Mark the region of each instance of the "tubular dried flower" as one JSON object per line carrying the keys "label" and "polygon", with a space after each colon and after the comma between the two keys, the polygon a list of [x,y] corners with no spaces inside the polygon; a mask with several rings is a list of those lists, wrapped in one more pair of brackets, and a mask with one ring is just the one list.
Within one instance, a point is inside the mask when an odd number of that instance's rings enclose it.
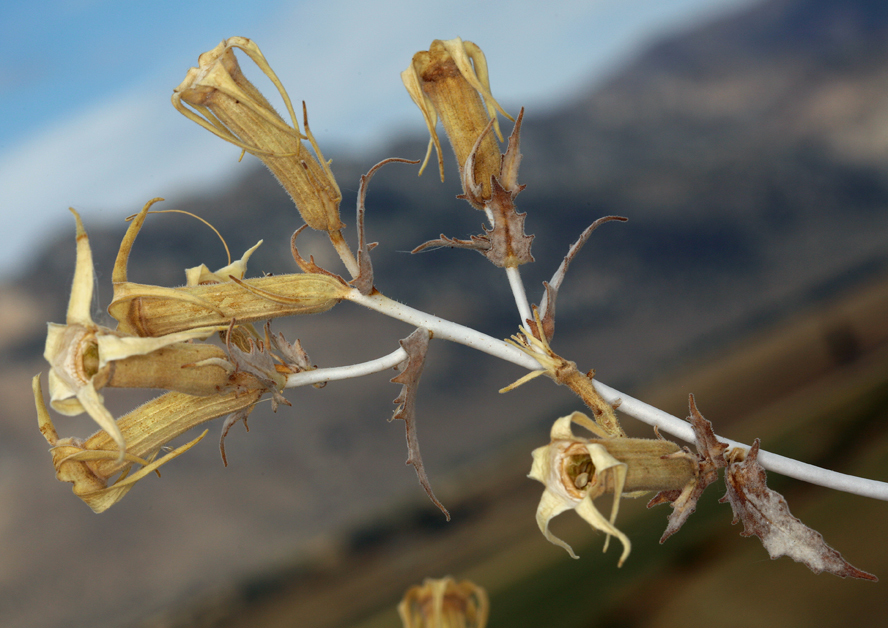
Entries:
{"label": "tubular dried flower", "polygon": [[[577,558],[571,547],[548,530],[550,519],[571,508],[593,527],[606,533],[605,551],[611,534],[621,541],[624,549],[618,563],[620,567],[630,553],[631,545],[629,539],[613,525],[619,510],[619,498],[645,491],[680,489],[695,477],[696,467],[695,458],[681,451],[676,444],[663,440],[609,438],[602,428],[582,413],[576,412],[555,421],[552,428],[550,444],[533,451],[534,462],[529,476],[546,485],[537,512],[537,524],[547,540],[565,549],[573,558]],[[595,506],[593,500],[605,493],[613,493],[614,499],[610,519],[605,519]],[[576,423],[605,438],[588,439],[574,436],[570,423]]]}
{"label": "tubular dried flower", "polygon": [[[173,92],[172,104],[184,115],[215,134],[261,159],[289,193],[303,219],[313,229],[335,233],[343,227],[339,215],[339,205],[342,195],[329,166],[309,129],[306,110],[303,103],[304,136],[301,131],[290,99],[279,80],[254,42],[244,37],[233,37],[223,41],[213,49],[200,55],[197,68],[190,68],[184,80]],[[235,47],[245,52],[269,78],[278,90],[285,103],[293,125],[287,124],[252,83],[243,74],[234,53]],[[312,156],[302,142],[303,138],[308,140],[316,156]]]}
{"label": "tubular dried flower", "polygon": [[203,265],[186,271],[187,286],[170,288],[128,282],[127,269],[130,252],[151,205],[151,200],[132,221],[121,244],[112,274],[114,295],[108,311],[118,323],[118,331],[138,336],[155,337],[203,327],[226,328],[234,318],[242,324],[289,315],[319,313],[330,309],[349,294],[349,287],[337,277],[318,273],[279,275],[243,280],[247,261],[256,247],[247,251],[241,260],[212,273]]}
{"label": "tubular dried flower", "polygon": [[[122,458],[116,448],[116,440],[106,428],[85,440],[73,437],[60,438],[45,406],[38,374],[32,381],[40,430],[49,444],[57,477],[60,481],[71,482],[73,492],[95,512],[103,512],[122,498],[136,482],[195,445],[206,433],[156,459],[161,447],[190,429],[207,421],[247,408],[256,403],[266,390],[255,378],[241,377],[239,386],[223,393],[199,397],[176,392],[170,392],[147,403],[119,419],[114,426],[127,444],[127,450]],[[141,469],[130,475],[133,465],[141,465]]]}
{"label": "tubular dried flower", "polygon": [[90,313],[94,276],[92,256],[88,238],[78,214],[72,209],[77,224],[77,255],[74,278],[65,325],[49,323],[44,355],[50,366],[49,375],[51,406],[62,414],[75,415],[87,412],[102,429],[106,430],[118,447],[121,459],[126,448],[126,442],[98,391],[110,378],[108,366],[113,362],[150,354],[160,349],[193,339],[203,339],[214,332],[216,328],[193,325],[186,330],[149,339],[136,337],[94,324]]}
{"label": "tubular dried flower", "polygon": [[[428,51],[417,52],[406,70],[401,73],[402,81],[415,104],[420,108],[430,134],[430,141],[420,174],[430,158],[432,147],[436,149],[441,180],[444,180],[443,159],[440,144],[435,128],[439,116],[455,153],[462,178],[463,170],[470,155],[475,154],[473,176],[482,186],[482,196],[489,199],[491,192],[491,176],[499,176],[501,159],[498,145],[494,138],[484,132],[491,120],[499,141],[503,141],[496,115],[497,111],[512,120],[491,94],[486,59],[480,48],[471,42],[456,38],[451,40],[434,40]],[[477,141],[480,145],[473,151]]]}

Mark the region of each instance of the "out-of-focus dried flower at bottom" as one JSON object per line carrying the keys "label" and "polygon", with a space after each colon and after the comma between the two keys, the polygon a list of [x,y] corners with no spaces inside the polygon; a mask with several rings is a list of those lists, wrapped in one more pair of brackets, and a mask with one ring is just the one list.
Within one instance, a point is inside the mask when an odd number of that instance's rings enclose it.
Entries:
{"label": "out-of-focus dried flower at bottom", "polygon": [[440,579],[425,578],[423,585],[412,586],[406,593],[398,609],[404,628],[485,628],[489,612],[489,601],[485,590],[468,580],[457,583],[451,576]]}

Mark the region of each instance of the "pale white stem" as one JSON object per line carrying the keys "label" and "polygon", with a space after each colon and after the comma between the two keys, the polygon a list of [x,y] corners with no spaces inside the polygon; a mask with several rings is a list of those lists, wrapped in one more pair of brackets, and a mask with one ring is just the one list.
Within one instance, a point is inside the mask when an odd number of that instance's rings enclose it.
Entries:
{"label": "pale white stem", "polygon": [[[519,271],[517,267],[505,267],[505,269],[516,303],[521,319],[521,325],[525,325],[527,320],[533,320],[533,316],[531,312],[522,279]],[[491,225],[495,226],[494,216],[491,209],[485,205],[484,210]]]}
{"label": "pale white stem", "polygon": [[525,321],[529,320],[533,321],[534,319],[530,309],[523,282],[518,267],[504,267],[519,311],[521,319],[521,325],[527,325]]}
{"label": "pale white stem", "polygon": [[378,293],[370,295],[363,295],[353,289],[346,298],[353,302],[391,317],[408,323],[413,326],[427,329],[432,333],[432,337],[462,344],[531,370],[540,369],[539,363],[529,355],[499,339],[494,338],[473,329],[421,311],[390,299]]}
{"label": "pale white stem", "polygon": [[328,235],[333,246],[348,271],[354,279],[359,273],[357,262],[350,248],[344,239],[340,231],[331,231]]}
{"label": "pale white stem", "polygon": [[[541,366],[534,358],[515,347],[475,330],[420,311],[392,300],[380,294],[362,295],[354,289],[347,298],[354,302],[417,327],[428,329],[432,333],[432,337],[460,343],[530,370],[538,370]],[[888,483],[848,475],[824,469],[762,450],[759,455],[758,461],[765,469],[814,484],[862,496],[888,501]],[[621,412],[688,442],[694,442],[693,430],[688,422],[594,380],[594,385],[605,400],[612,404],[619,400]],[[718,436],[718,440],[748,450],[750,446]]]}
{"label": "pale white stem", "polygon": [[359,377],[393,368],[408,358],[406,351],[399,347],[396,351],[376,359],[362,363],[338,367],[318,369],[289,375],[285,388],[293,388],[301,386]]}
{"label": "pale white stem", "polygon": [[[814,484],[862,496],[888,501],[888,483],[843,474],[818,467],[769,452],[761,450],[757,460],[765,469]],[[688,422],[594,380],[595,387],[605,400],[612,404],[619,400],[619,411],[693,444],[695,439],[692,427]],[[750,446],[719,436],[718,440],[726,443],[731,447],[738,447],[748,450]]]}

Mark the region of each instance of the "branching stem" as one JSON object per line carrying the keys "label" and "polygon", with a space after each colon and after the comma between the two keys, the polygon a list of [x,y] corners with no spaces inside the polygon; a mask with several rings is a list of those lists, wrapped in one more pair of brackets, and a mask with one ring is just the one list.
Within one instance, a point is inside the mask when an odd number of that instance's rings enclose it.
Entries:
{"label": "branching stem", "polygon": [[[533,357],[502,341],[465,326],[420,311],[392,300],[378,293],[365,296],[355,290],[347,296],[349,300],[388,316],[430,330],[432,337],[462,344],[530,370],[538,370],[540,365]],[[821,468],[761,450],[757,461],[768,470],[814,484],[862,496],[888,501],[888,483],[851,476]],[[688,442],[694,442],[693,429],[688,422],[594,380],[595,387],[605,400],[612,404],[619,400],[621,412]],[[297,380],[301,386],[304,378],[310,375],[314,378],[304,384],[343,378],[339,374],[347,373],[347,369],[355,369],[353,376],[374,372],[373,368],[383,364],[397,365],[396,356],[400,356],[399,350],[382,358],[358,365],[333,369],[322,369],[291,376],[291,380]],[[750,446],[718,436],[719,441],[748,450]]]}
{"label": "branching stem", "polygon": [[534,319],[530,309],[523,282],[518,267],[511,267],[507,266],[505,269],[516,303],[521,319],[521,325],[527,325],[526,321],[533,321]]}

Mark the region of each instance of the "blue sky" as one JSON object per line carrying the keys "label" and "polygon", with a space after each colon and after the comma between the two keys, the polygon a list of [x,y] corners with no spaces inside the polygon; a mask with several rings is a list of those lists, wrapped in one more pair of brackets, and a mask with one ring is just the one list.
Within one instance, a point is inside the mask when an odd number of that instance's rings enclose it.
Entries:
{"label": "blue sky", "polygon": [[68,205],[80,210],[88,224],[124,218],[155,195],[174,200],[210,188],[236,173],[238,152],[187,120],[173,109],[168,98],[200,54],[228,36],[241,35],[255,39],[296,102],[306,99],[314,133],[329,158],[344,150],[360,150],[402,131],[422,132],[422,121],[400,84],[399,74],[414,53],[434,40],[460,36],[480,44],[491,66],[493,93],[508,107],[524,106],[539,111],[558,103],[621,66],[651,42],[752,0],[552,0],[541,6],[537,0],[397,0],[253,1],[217,0],[213,2],[89,0],[40,0],[6,4],[0,26],[4,52],[0,57],[0,208],[5,246],[0,248],[0,278],[25,267],[41,236],[72,225]]}

